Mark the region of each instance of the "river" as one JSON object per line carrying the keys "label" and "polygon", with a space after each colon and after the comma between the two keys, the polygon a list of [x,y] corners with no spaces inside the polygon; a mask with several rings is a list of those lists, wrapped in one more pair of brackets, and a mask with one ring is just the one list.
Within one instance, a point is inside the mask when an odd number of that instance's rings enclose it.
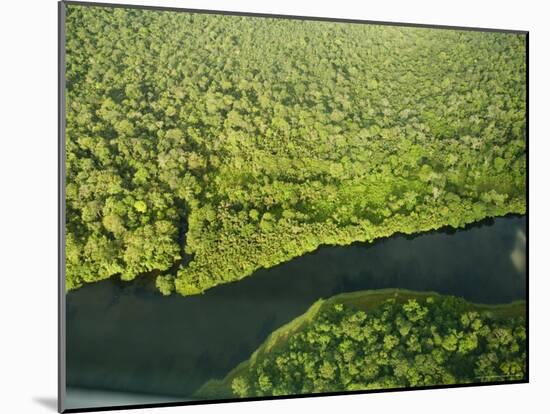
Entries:
{"label": "river", "polygon": [[104,393],[99,405],[140,404],[143,400],[138,393],[158,396],[152,402],[187,400],[195,390],[210,378],[220,378],[251,354],[272,331],[304,312],[317,299],[349,291],[385,288],[400,288],[423,291],[431,291],[463,297],[471,302],[493,304],[525,299],[526,291],[524,240],[526,222],[524,217],[509,216],[504,218],[488,219],[458,231],[446,229],[412,236],[397,235],[371,243],[357,243],[347,246],[326,246],[273,268],[259,270],[241,281],[214,288],[199,296],[185,297],[175,295],[164,297],[154,290],[151,280],[142,279],[131,282],[108,280],[88,285],[67,294],[67,408],[88,407],[100,391]]}

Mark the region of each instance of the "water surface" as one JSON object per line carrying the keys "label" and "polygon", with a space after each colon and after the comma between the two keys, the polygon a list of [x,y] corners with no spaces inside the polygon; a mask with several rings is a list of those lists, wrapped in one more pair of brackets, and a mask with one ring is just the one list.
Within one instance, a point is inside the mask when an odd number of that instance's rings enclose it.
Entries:
{"label": "water surface", "polygon": [[[199,387],[210,378],[220,378],[251,354],[272,331],[304,312],[316,299],[350,291],[385,288],[400,288],[456,295],[477,303],[505,303],[525,298],[526,287],[525,272],[519,265],[525,224],[525,217],[507,217],[487,220],[459,231],[444,230],[413,236],[398,235],[371,243],[358,243],[347,246],[328,246],[270,269],[261,269],[242,281],[217,287],[200,296],[184,297],[176,295],[164,297],[153,289],[150,280],[127,282],[108,280],[85,286],[67,294],[67,382],[70,387],[82,388],[177,396],[181,400],[188,398]],[[112,401],[106,396],[103,405],[118,405],[116,398]],[[72,388],[68,388],[68,399],[74,398]],[[167,396],[163,401],[175,401]],[[71,400],[86,401],[84,397]]]}

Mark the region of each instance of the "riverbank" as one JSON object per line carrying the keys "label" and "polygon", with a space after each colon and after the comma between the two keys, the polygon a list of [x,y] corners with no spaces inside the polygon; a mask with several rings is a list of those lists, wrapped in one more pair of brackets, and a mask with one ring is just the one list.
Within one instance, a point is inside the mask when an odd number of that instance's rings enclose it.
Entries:
{"label": "riverbank", "polygon": [[[418,292],[401,289],[382,289],[345,293],[337,295],[327,299],[321,299],[316,302],[303,314],[273,332],[259,348],[246,360],[241,363],[227,374],[222,380],[211,380],[206,383],[195,393],[195,397],[201,399],[214,399],[235,398],[236,396],[232,390],[232,384],[235,379],[241,377],[251,370],[251,367],[271,355],[275,355],[286,346],[289,339],[294,336],[304,332],[322,311],[331,309],[336,305],[341,305],[368,313],[374,310],[391,298],[398,304],[404,304],[412,300],[422,305],[434,298],[439,298],[443,296],[435,292]],[[467,309],[489,317],[493,320],[520,317],[525,317],[526,307],[525,301],[516,301],[509,304],[490,305],[469,303]]]}
{"label": "riverbank", "polygon": [[323,248],[272,268],[259,270],[256,274],[237,283],[229,283],[210,290],[201,295],[186,297],[178,295],[163,296],[145,281],[122,282],[109,279],[70,292],[67,296],[67,379],[70,386],[95,389],[106,389],[165,395],[176,395],[187,399],[210,378],[222,378],[259,348],[272,332],[303,314],[318,300],[347,292],[396,288],[439,293],[462,297],[470,302],[496,304],[525,299],[525,274],[517,271],[509,255],[515,248],[518,231],[525,231],[525,217],[508,216],[482,222],[457,231],[444,230],[409,236],[398,235],[374,242]]}

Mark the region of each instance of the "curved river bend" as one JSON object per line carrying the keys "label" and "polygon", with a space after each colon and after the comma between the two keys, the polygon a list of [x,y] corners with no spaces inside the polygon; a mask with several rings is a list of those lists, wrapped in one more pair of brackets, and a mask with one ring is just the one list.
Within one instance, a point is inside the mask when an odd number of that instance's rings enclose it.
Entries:
{"label": "curved river bend", "polygon": [[[108,390],[177,396],[165,397],[165,401],[182,401],[210,378],[220,378],[251,354],[272,331],[304,312],[316,299],[350,291],[385,288],[402,288],[456,295],[477,303],[505,303],[526,298],[525,272],[521,265],[524,252],[525,217],[509,217],[489,219],[459,231],[444,230],[413,236],[398,235],[369,244],[359,243],[347,246],[328,246],[270,269],[262,269],[242,281],[214,288],[199,296],[183,297],[175,295],[164,297],[154,290],[151,281],[143,279],[127,283],[114,280],[107,280],[86,286],[67,294],[67,375],[69,407],[90,404],[83,389]],[[99,406],[115,405],[116,399],[101,398]],[[131,397],[119,401],[133,403]]]}

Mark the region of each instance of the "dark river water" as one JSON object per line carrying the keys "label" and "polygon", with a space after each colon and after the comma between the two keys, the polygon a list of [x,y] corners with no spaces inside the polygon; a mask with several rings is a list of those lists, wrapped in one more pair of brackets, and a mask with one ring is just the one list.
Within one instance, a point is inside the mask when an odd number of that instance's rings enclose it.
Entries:
{"label": "dark river water", "polygon": [[[360,243],[339,247],[328,246],[270,269],[262,269],[241,281],[212,289],[199,296],[185,297],[174,295],[165,298],[153,289],[151,281],[143,279],[130,282],[107,280],[86,286],[67,294],[67,381],[69,398],[84,389],[106,390],[178,396],[182,401],[210,378],[220,378],[251,354],[272,331],[304,312],[317,299],[349,291],[385,288],[403,288],[421,291],[431,291],[463,297],[472,302],[492,304],[525,299],[526,289],[525,272],[521,265],[524,251],[525,217],[506,217],[487,220],[459,231],[440,231],[411,236],[398,235],[371,243]],[[100,405],[114,405],[106,398]]]}

